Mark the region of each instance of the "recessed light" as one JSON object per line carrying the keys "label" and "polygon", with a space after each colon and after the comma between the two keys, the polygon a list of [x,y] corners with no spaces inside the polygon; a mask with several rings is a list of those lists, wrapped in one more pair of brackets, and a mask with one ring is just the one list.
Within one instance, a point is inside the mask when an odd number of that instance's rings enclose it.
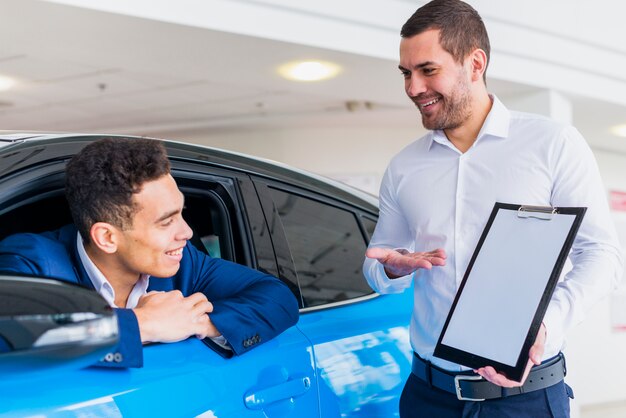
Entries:
{"label": "recessed light", "polygon": [[622,125],[617,125],[612,127],[611,130],[610,130],[613,135],[621,137],[626,137],[626,124],[620,124]]}
{"label": "recessed light", "polygon": [[13,87],[14,83],[15,85],[15,80],[11,78],[6,76],[0,75],[0,91],[4,91],[8,90]]}
{"label": "recessed light", "polygon": [[284,77],[291,80],[302,81],[318,81],[335,77],[340,72],[341,68],[337,65],[329,62],[319,61],[302,61],[288,63],[279,67],[278,72]]}

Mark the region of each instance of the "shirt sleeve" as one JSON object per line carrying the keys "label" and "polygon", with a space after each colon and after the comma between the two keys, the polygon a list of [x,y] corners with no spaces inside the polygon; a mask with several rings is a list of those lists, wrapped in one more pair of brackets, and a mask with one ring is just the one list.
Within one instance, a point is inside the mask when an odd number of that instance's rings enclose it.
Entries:
{"label": "shirt sleeve", "polygon": [[214,337],[210,337],[211,340],[216,344],[222,348],[227,350],[231,350],[231,348],[227,340],[224,336],[220,335],[221,336]]}
{"label": "shirt sleeve", "polygon": [[[396,194],[397,186],[394,182],[392,172],[392,164],[387,169],[382,181],[379,196],[379,216],[375,231],[369,244],[369,248],[375,247],[397,249],[401,248],[413,251],[414,242],[405,218],[396,200]],[[411,286],[414,277],[417,273],[391,279],[387,275],[382,264],[375,260],[366,257],[364,261],[363,272],[366,279],[372,289],[379,293],[399,293]]]}
{"label": "shirt sleeve", "polygon": [[546,350],[551,351],[559,350],[563,347],[557,347],[571,328],[581,322],[590,308],[615,288],[621,279],[623,268],[623,260],[615,229],[612,222],[606,198],[606,194],[594,156],[584,139],[574,127],[566,127],[562,134],[554,153],[554,174],[551,204],[555,207],[578,206],[588,207],[586,213],[572,247],[569,258],[572,264],[572,268],[557,285],[543,320],[547,330]]}

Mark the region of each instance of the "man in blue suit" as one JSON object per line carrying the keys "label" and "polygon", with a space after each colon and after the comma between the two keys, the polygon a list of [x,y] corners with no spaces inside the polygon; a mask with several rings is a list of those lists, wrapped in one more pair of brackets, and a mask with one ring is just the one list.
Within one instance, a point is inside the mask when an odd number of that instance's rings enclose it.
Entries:
{"label": "man in blue suit", "polygon": [[184,198],[170,172],[170,166],[164,146],[159,141],[144,139],[107,138],[88,145],[69,162],[66,171],[66,195],[74,223],[57,230],[40,234],[16,234],[0,242],[0,271],[56,278],[94,288],[116,310],[120,332],[120,341],[115,351],[107,354],[97,365],[113,367],[139,367],[143,365],[142,344],[153,342],[173,342],[196,336],[225,356],[244,353],[258,344],[269,340],[297,322],[298,314],[297,301],[287,286],[274,277],[228,261],[207,256],[189,243],[192,231],[182,217]]}

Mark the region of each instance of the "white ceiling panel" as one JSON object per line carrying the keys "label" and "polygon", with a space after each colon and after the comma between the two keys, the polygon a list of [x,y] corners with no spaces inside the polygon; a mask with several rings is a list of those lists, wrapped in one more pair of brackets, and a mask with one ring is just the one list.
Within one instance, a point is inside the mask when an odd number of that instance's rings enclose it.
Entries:
{"label": "white ceiling panel", "polygon": [[[2,0],[0,22],[0,74],[14,76],[18,82],[14,89],[0,93],[0,127],[4,129],[37,129],[86,130],[137,133],[195,129],[219,126],[234,129],[252,129],[256,126],[279,126],[287,124],[301,126],[352,124],[378,126],[387,124],[419,126],[419,117],[404,117],[414,110],[404,94],[402,79],[394,59],[352,54],[326,49],[223,32],[33,0]],[[595,100],[581,99],[570,94],[576,124],[592,144],[602,140],[602,146],[626,153],[626,142],[607,134],[609,124],[626,123],[626,111],[621,107]],[[318,83],[298,83],[282,79],[275,71],[280,64],[299,59],[317,59],[333,61],[343,68],[338,78]],[[503,97],[527,94],[538,89],[527,84],[492,79],[487,83],[491,91]]]}

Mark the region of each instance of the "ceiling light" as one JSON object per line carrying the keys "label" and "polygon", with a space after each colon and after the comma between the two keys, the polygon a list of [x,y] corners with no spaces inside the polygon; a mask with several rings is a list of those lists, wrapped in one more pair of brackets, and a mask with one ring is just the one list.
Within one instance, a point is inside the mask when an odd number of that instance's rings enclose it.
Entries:
{"label": "ceiling light", "polygon": [[611,129],[611,133],[616,136],[622,137],[626,137],[626,124],[620,124],[622,125],[617,125],[612,127]]}
{"label": "ceiling light", "polygon": [[278,70],[281,75],[287,79],[299,81],[317,81],[331,78],[335,76],[339,73],[340,69],[338,65],[329,62],[317,61],[305,61],[303,62],[294,62],[283,65]]}
{"label": "ceiling light", "polygon": [[15,84],[15,80],[11,78],[4,76],[0,75],[0,91],[5,91],[10,89]]}

